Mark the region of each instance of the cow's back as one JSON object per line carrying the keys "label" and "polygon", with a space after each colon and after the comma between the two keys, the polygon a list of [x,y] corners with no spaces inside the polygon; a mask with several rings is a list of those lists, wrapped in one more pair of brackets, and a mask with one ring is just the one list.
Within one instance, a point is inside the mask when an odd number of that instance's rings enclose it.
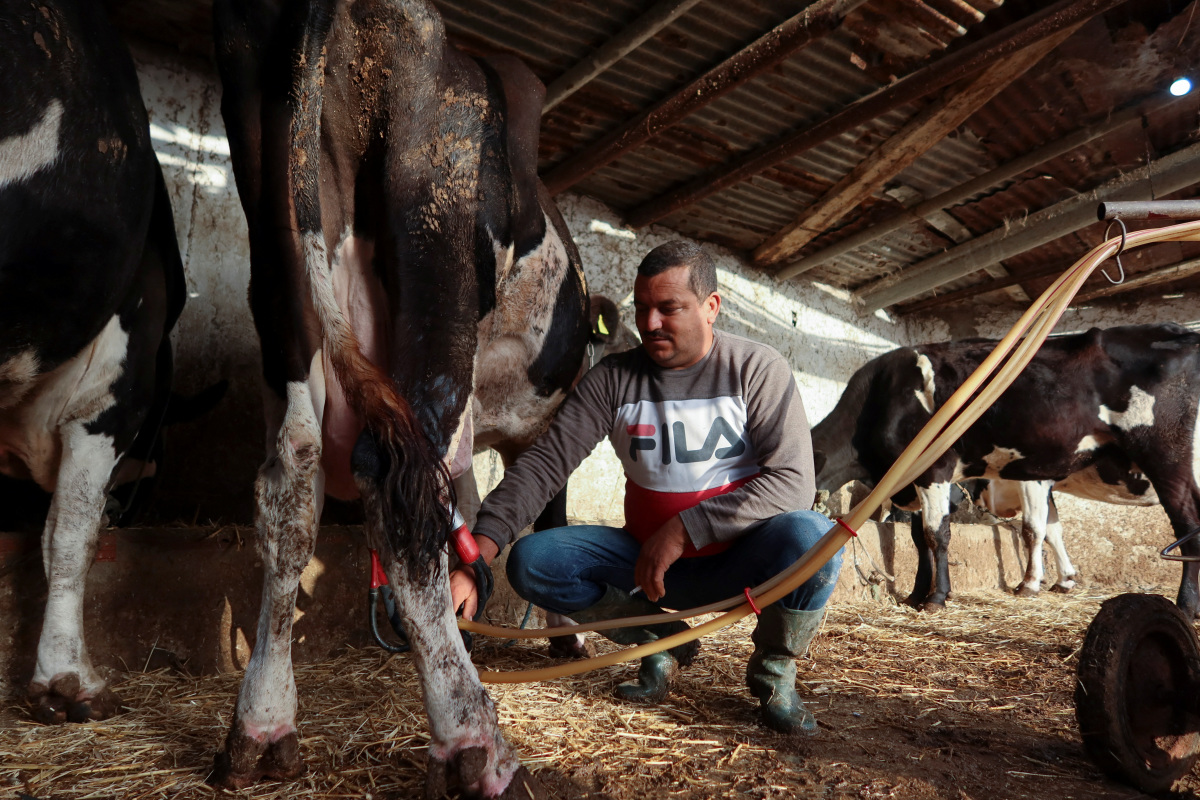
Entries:
{"label": "cow's back", "polygon": [[92,340],[128,295],[137,274],[153,201],[156,165],[149,145],[147,121],[132,62],[99,3],[8,3],[0,13],[0,115],[0,320],[0,363],[35,348],[40,371],[58,365]]}

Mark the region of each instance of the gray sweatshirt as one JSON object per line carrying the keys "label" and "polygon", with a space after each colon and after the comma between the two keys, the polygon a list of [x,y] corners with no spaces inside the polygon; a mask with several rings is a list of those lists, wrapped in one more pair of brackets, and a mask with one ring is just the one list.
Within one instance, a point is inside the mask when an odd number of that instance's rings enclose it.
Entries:
{"label": "gray sweatshirt", "polygon": [[607,357],[587,373],[561,407],[549,429],[506,470],[503,480],[482,504],[474,532],[491,538],[501,550],[532,522],[577,467],[607,435],[623,465],[626,477],[625,528],[643,543],[674,515],[679,513],[691,540],[683,557],[712,554],[727,548],[747,527],[781,513],[811,508],[815,491],[811,438],[803,404],[788,362],[772,347],[716,330],[713,347],[699,363],[677,370],[659,368],[641,348]]}

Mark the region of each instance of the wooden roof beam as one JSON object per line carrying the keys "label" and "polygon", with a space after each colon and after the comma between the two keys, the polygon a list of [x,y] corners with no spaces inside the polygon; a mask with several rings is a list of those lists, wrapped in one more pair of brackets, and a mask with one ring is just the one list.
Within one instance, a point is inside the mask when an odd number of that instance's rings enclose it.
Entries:
{"label": "wooden roof beam", "polygon": [[1089,19],[1121,4],[1127,0],[1061,0],[999,31],[938,60],[855,102],[817,124],[794,132],[773,143],[759,148],[729,162],[719,170],[705,174],[677,189],[670,191],[635,208],[626,215],[626,223],[634,227],[645,226],[777,164],[794,157],[836,136],[855,129],[888,112],[924,97],[993,64],[999,59],[1027,47],[1032,43]]}
{"label": "wooden roof beam", "polygon": [[988,265],[980,268],[997,279],[931,297],[905,305],[893,307],[895,312],[904,315],[920,312],[978,295],[1016,286],[1030,280],[1060,275],[1068,266],[1062,265],[1042,268],[1018,275],[997,275],[992,272],[992,267],[999,266],[1004,269],[1002,265]]}
{"label": "wooden roof beam", "polygon": [[[1012,286],[1028,280],[1059,276],[1068,267],[1061,265],[1040,269],[1018,276],[1010,276],[928,298],[893,309],[900,314],[906,315],[924,311],[971,297]],[[1077,295],[1071,304],[1076,305],[1097,299],[1114,295],[1151,285],[1171,282],[1200,273],[1200,259],[1192,259],[1178,264],[1149,271],[1130,278],[1120,284],[1107,286]]]}
{"label": "wooden roof beam", "polygon": [[1096,205],[1101,200],[1149,199],[1153,195],[1164,196],[1200,183],[1200,144],[1193,144],[1143,167],[1113,179],[1100,186],[997,228],[990,232],[909,267],[896,275],[881,279],[855,291],[855,299],[866,313],[899,303],[981,269],[983,265],[1003,261],[1079,230],[1096,221]]}
{"label": "wooden roof beam", "polygon": [[804,46],[836,29],[848,13],[867,0],[817,0],[804,10],[773,29],[723,62],[594,143],[586,145],[544,175],[543,182],[552,194],[561,193],[613,161],[671,127],[689,115],[782,61]]}
{"label": "wooden roof beam", "polygon": [[1031,169],[1054,159],[1122,127],[1182,100],[1163,92],[1156,92],[1153,96],[1143,98],[1112,114],[1106,119],[1080,129],[931,198],[920,202],[881,222],[783,268],[776,277],[781,280],[791,278],[828,263],[841,256],[904,227],[961,203],[985,190],[1003,183]]}
{"label": "wooden roof beam", "polygon": [[543,116],[572,94],[585,86],[589,82],[696,5],[701,0],[661,0],[633,22],[570,68],[548,86],[542,112]]}
{"label": "wooden roof beam", "polygon": [[852,170],[792,223],[767,239],[753,251],[753,262],[760,267],[770,267],[791,258],[816,237],[833,226],[842,218],[959,127],[980,108],[1036,64],[1083,24],[1077,23],[1029,45],[954,87],[947,98],[934,100]]}
{"label": "wooden roof beam", "polygon": [[1098,289],[1077,295],[1071,305],[1076,305],[1146,287],[1176,281],[1200,273],[1200,257],[1181,262],[1177,264],[1149,271],[1127,279],[1119,284],[1104,286]]}

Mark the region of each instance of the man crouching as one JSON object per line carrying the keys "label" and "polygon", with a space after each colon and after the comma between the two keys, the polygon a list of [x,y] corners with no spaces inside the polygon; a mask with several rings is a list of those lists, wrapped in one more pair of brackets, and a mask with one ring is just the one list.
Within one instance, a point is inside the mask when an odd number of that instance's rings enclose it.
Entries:
{"label": "man crouching", "polygon": [[[570,474],[606,435],[612,443],[626,473],[625,528],[580,524],[533,533],[516,542],[507,562],[508,579],[521,598],[582,623],[660,613],[663,607],[686,609],[729,598],[780,573],[810,548],[830,529],[830,520],[810,509],[814,495],[814,473],[809,425],[789,363],[773,348],[713,328],[721,306],[713,261],[698,246],[677,240],[655,248],[641,261],[634,287],[636,322],[643,346],[605,358],[583,378],[546,433],[510,467],[480,509],[474,534],[485,560],[490,562],[565,484]],[[763,723],[777,731],[813,733],[818,726],[795,692],[796,666],[818,629],[840,568],[840,552],[799,588],[763,610],[751,639],[756,646],[747,667],[747,684],[762,704]],[[667,695],[672,671],[691,662],[699,643],[690,643],[642,658],[637,679],[620,685],[616,692],[625,699],[657,703]],[[603,635],[620,644],[640,644],[686,630],[684,621],[603,631]],[[470,619],[476,611],[474,580],[470,572],[457,569],[450,578],[454,604]]]}

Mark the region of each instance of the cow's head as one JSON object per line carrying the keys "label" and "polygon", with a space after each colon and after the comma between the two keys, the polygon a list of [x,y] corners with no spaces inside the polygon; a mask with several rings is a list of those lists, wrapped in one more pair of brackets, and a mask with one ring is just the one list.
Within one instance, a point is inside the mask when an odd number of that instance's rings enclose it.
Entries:
{"label": "cow's head", "polygon": [[592,294],[590,300],[591,332],[589,338],[591,346],[591,366],[606,355],[625,352],[640,346],[640,338],[630,327],[622,322],[620,310],[614,301],[604,295]]}

